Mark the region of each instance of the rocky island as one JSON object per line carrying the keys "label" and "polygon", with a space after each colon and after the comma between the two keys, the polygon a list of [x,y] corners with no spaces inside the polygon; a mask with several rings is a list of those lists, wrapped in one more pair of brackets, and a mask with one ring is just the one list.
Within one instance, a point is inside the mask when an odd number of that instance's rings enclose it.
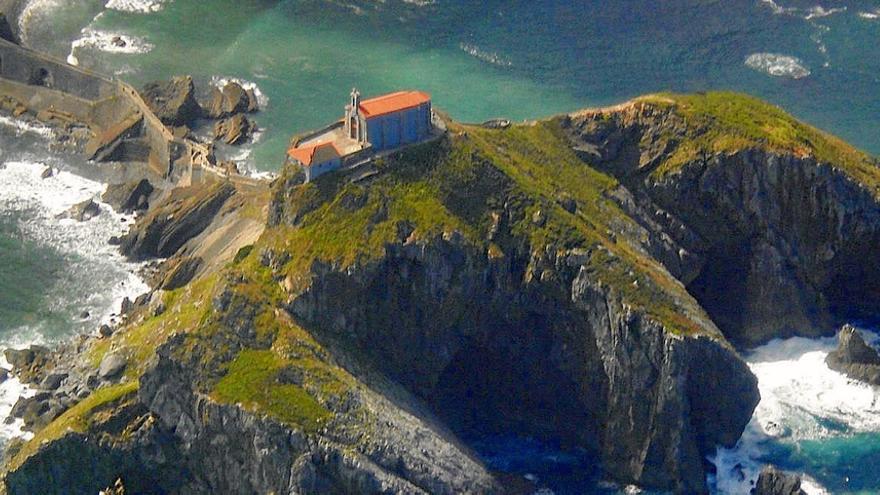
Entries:
{"label": "rocky island", "polygon": [[[681,493],[707,493],[708,454],[737,442],[759,400],[757,381],[737,352],[781,336],[818,336],[851,319],[876,317],[880,291],[880,169],[875,159],[755,98],[724,92],[693,95],[651,94],[612,108],[592,109],[514,125],[466,125],[447,119],[445,136],[380,158],[367,178],[338,172],[304,184],[302,170],[287,166],[273,182],[252,183],[215,173],[200,181],[126,176],[107,191],[119,207],[143,210],[134,228],[118,242],[125,255],[140,260],[163,258],[152,276],[153,291],[124,305],[125,320],[116,327],[59,347],[7,352],[16,374],[39,391],[15,406],[35,437],[7,448],[1,488],[8,494],[94,493],[113,486],[135,493],[508,493],[519,489],[483,463],[467,440],[482,432],[530,436],[589,453],[609,481]],[[231,109],[248,110],[223,91],[210,112],[228,119]],[[169,116],[162,123],[181,137],[187,120]],[[220,123],[217,136],[230,136]]]}

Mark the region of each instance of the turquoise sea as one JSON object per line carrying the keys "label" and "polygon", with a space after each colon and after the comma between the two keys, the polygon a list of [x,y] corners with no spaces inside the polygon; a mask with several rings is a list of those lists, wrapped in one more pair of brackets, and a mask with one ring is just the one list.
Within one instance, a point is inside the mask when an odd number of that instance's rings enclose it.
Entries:
{"label": "turquoise sea", "polygon": [[[192,74],[203,88],[233,77],[257,87],[264,107],[255,119],[262,130],[257,141],[233,152],[255,171],[277,171],[290,136],[341,117],[349,90],[356,85],[365,96],[409,87],[431,92],[436,107],[465,122],[494,118],[531,119],[585,107],[612,104],[648,92],[730,89],[756,94],[874,154],[880,154],[880,0],[805,1],[801,0],[527,0],[162,0],[32,0],[22,21],[26,43],[138,84],[175,75]],[[0,342],[49,341],[92,329],[101,318],[109,318],[123,293],[136,292],[137,280],[102,242],[123,226],[110,211],[93,228],[66,224],[55,219],[56,210],[100,192],[100,185],[65,175],[44,182],[38,176],[47,163],[75,171],[74,159],[47,152],[39,130],[0,124],[0,209],[0,334]],[[880,415],[874,390],[845,387],[818,361],[834,342],[792,339],[763,347],[748,358],[762,382],[763,403],[739,448],[717,454],[717,490],[724,493],[748,493],[748,482],[762,462],[772,462],[812,477],[811,493],[880,493],[880,474],[871,467],[880,455]],[[487,461],[523,475],[535,474],[560,494],[598,491],[591,476],[576,476],[590,469],[586,460],[526,440],[498,439],[482,444]],[[823,373],[809,386],[801,379],[811,368]],[[77,309],[85,303],[94,314],[83,320]],[[553,473],[577,473],[553,480]]]}

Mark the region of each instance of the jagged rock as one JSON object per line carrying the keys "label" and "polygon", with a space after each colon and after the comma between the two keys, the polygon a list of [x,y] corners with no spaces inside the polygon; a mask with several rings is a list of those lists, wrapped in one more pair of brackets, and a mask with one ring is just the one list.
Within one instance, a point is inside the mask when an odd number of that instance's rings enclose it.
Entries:
{"label": "jagged rock", "polygon": [[60,217],[73,219],[80,222],[87,221],[101,214],[101,207],[91,199],[88,199],[74,205],[64,213]]}
{"label": "jagged rock", "polygon": [[53,168],[49,166],[45,168],[41,174],[41,179],[46,179],[54,176],[55,172]]}
{"label": "jagged rock", "polygon": [[124,297],[120,305],[120,315],[126,315],[130,313],[134,308],[134,304],[128,297]]}
{"label": "jagged rock", "polygon": [[102,324],[99,328],[99,335],[104,338],[109,338],[113,333],[113,329],[110,325],[104,324]]}
{"label": "jagged rock", "polygon": [[4,350],[4,355],[6,359],[14,369],[20,369],[28,366],[35,360],[35,354],[33,350],[29,349],[10,349],[12,348]]}
{"label": "jagged rock", "polygon": [[146,179],[142,179],[119,184],[109,184],[102,196],[102,201],[109,204],[117,211],[128,213],[147,209],[149,205],[149,198],[154,191],[152,184]]}
{"label": "jagged rock", "polygon": [[99,495],[125,495],[126,491],[122,480],[121,478],[116,480],[116,481],[112,486],[108,487],[100,492]]}
{"label": "jagged rock", "polygon": [[217,122],[214,127],[214,138],[227,144],[234,145],[242,144],[249,138],[253,128],[253,125],[248,118],[241,114],[237,114],[226,119]]}
{"label": "jagged rock", "polygon": [[80,313],[79,317],[84,320],[89,318],[91,316],[89,312],[84,310]]}
{"label": "jagged rock", "polygon": [[106,380],[115,378],[117,376],[127,367],[127,359],[119,353],[108,353],[102,360],[99,367],[98,374],[99,378]]}
{"label": "jagged rock", "polygon": [[201,266],[203,260],[198,257],[187,257],[177,261],[167,274],[159,286],[163,290],[173,290],[184,286],[191,281]]}
{"label": "jagged rock", "polygon": [[54,390],[58,388],[65,379],[69,376],[68,373],[60,372],[62,373],[51,373],[46,376],[40,384],[38,388],[45,390]]}
{"label": "jagged rock", "polygon": [[140,93],[149,107],[164,124],[171,126],[180,126],[189,125],[201,116],[201,108],[196,101],[193,80],[190,76],[176,77],[169,81],[159,81],[146,84]]}
{"label": "jagged rock", "polygon": [[221,89],[213,88],[210,102],[206,108],[206,115],[213,119],[219,119],[229,117],[237,114],[250,112],[256,110],[258,105],[256,95],[251,91],[247,91],[239,84],[235,82],[229,82]]}
{"label": "jagged rock", "polygon": [[254,89],[247,89],[246,91],[248,99],[247,113],[251,113],[259,111],[259,103],[258,98]]}
{"label": "jagged rock", "polygon": [[839,334],[839,343],[837,348],[826,356],[826,363],[831,369],[841,372],[853,379],[865,382],[880,387],[880,353],[868,345],[856,329],[850,325],[844,325]]}
{"label": "jagged rock", "polygon": [[9,377],[9,371],[4,368],[0,368],[0,384],[1,384],[6,381]]}
{"label": "jagged rock", "polygon": [[806,495],[806,492],[801,489],[801,480],[800,476],[783,472],[772,466],[765,466],[762,470],[758,478],[756,485],[751,491],[752,495]]}
{"label": "jagged rock", "polygon": [[152,257],[170,257],[189,240],[198,235],[208,226],[224,204],[235,191],[235,187],[227,182],[213,186],[206,187],[198,193],[187,197],[186,200],[173,198],[170,202],[154,208],[134,226],[122,240],[121,249],[123,253],[133,258],[143,260]]}

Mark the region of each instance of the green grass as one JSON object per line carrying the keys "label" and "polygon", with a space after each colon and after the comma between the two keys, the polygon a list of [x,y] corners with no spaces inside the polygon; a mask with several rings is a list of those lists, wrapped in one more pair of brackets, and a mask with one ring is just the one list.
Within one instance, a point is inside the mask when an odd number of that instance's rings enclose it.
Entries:
{"label": "green grass", "polygon": [[861,183],[880,187],[880,172],[874,159],[834,136],[801,122],[777,107],[750,96],[729,92],[712,92],[704,94],[685,95],[673,94],[662,94],[643,97],[640,101],[663,107],[671,107],[686,120],[690,134],[656,172],[662,174],[676,170],[702,153],[733,152],[748,148],[759,148],[778,153],[788,153],[801,157],[812,157],[821,162],[839,167]]}
{"label": "green grass", "polygon": [[307,432],[315,432],[331,418],[332,414],[304,389],[298,385],[279,382],[279,374],[289,363],[271,350],[242,350],[228,368],[228,372],[215,386],[212,396],[221,402],[241,404],[246,409],[265,413],[286,424],[300,428]]}
{"label": "green grass", "polygon": [[82,433],[86,432],[95,414],[131,396],[137,392],[139,385],[137,381],[131,381],[125,383],[96,390],[89,396],[72,407],[43,429],[36,433],[31,440],[23,444],[21,448],[7,464],[5,469],[12,471],[18,468],[26,460],[35,453],[43,443],[57,439],[70,432]]}

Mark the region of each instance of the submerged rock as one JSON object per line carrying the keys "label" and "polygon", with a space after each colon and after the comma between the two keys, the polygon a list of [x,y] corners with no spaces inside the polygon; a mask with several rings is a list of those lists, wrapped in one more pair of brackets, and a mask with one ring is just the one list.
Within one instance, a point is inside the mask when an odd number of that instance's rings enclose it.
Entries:
{"label": "submerged rock", "polygon": [[765,466],[762,470],[760,474],[755,487],[750,491],[754,495],[806,495],[806,492],[801,489],[801,480],[800,476],[783,472],[772,466]]}
{"label": "submerged rock", "polygon": [[143,87],[141,94],[148,106],[164,124],[172,126],[183,126],[191,123],[201,116],[201,108],[196,101],[194,83],[190,76],[176,77],[169,81],[161,81],[149,83]]}
{"label": "submerged rock", "polygon": [[846,325],[840,330],[838,348],[827,355],[826,363],[831,369],[841,372],[853,379],[880,386],[880,353],[868,345],[856,329],[850,325]]}
{"label": "submerged rock", "polygon": [[69,218],[81,222],[87,221],[101,214],[101,207],[91,199],[84,200],[86,201],[78,203],[73,206],[60,216],[63,218]]}

